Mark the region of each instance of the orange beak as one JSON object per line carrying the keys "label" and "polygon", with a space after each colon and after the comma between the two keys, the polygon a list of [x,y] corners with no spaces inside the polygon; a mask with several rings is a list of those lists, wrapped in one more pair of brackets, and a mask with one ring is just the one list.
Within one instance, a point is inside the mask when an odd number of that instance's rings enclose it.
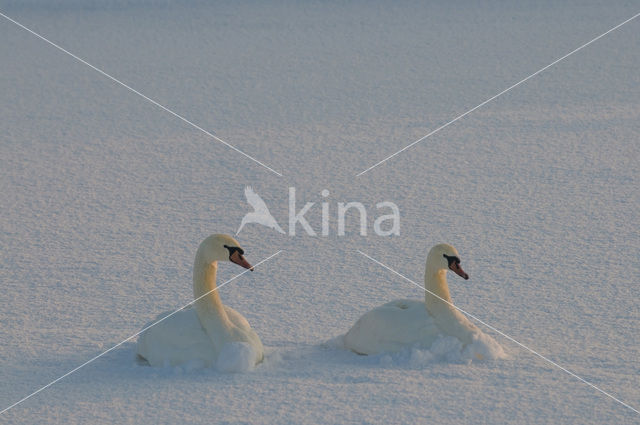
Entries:
{"label": "orange beak", "polygon": [[469,278],[469,275],[462,269],[459,262],[452,262],[452,263],[449,268],[454,272],[466,280],[470,279]]}
{"label": "orange beak", "polygon": [[253,266],[237,251],[234,251],[232,255],[229,257],[231,262],[232,262],[252,271],[254,270]]}

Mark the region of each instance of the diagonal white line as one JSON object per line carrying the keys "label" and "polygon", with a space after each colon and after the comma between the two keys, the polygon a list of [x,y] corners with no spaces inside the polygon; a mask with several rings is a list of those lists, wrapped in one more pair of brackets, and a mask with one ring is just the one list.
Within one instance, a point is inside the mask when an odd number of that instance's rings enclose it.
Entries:
{"label": "diagonal white line", "polygon": [[150,98],[114,77],[82,59],[41,35],[30,29],[6,15],[0,12],[1,16],[37,37],[59,50],[65,53],[80,62],[96,71],[109,79],[122,86],[151,103],[207,135],[265,168],[279,176],[282,177],[283,175],[251,156],[204,129],[154,100]]}
{"label": "diagonal white line", "polygon": [[363,252],[358,250],[360,254],[407,281],[443,301],[467,316],[472,318],[483,325],[511,341],[573,377],[586,384],[603,394],[638,414],[640,414],[640,411],[634,408],[593,384],[584,379],[567,369],[554,362],[548,358],[534,350],[516,340],[510,336],[490,325],[475,316],[456,306],[452,303],[442,298],[428,289],[403,275]]}
{"label": "diagonal white line", "polygon": [[[168,315],[144,328],[103,352],[95,356],[89,360],[42,387],[25,397],[0,411],[0,415],[30,398],[51,386],[80,369],[122,345],[129,340],[139,335],[143,332],[167,319],[183,309],[191,305],[200,299],[221,288],[230,282],[241,276],[249,271],[248,269],[235,276],[219,285],[215,288],[174,311]],[[280,250],[254,265],[256,267],[274,257],[283,251]]]}
{"label": "diagonal white line", "polygon": [[455,118],[408,145],[356,175],[357,178],[369,171],[424,140],[455,122],[485,105],[537,75],[577,52],[588,46],[596,41],[629,22],[640,16],[640,12],[632,17],[619,24],[565,55],[511,86]]}

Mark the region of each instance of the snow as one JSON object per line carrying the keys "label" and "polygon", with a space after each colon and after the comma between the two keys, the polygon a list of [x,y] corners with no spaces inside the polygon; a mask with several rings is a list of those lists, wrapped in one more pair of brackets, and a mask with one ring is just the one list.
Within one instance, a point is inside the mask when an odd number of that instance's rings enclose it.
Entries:
{"label": "snow", "polygon": [[[192,300],[191,269],[198,242],[211,233],[234,233],[250,208],[242,194],[246,185],[254,189],[286,232],[288,220],[288,187],[295,187],[298,212],[306,202],[316,202],[305,217],[319,234],[323,201],[328,203],[331,216],[329,237],[283,234],[251,223],[237,236],[252,264],[282,249],[280,254],[220,289],[221,300],[245,316],[265,344],[266,360],[251,371],[233,374],[194,365],[160,368],[140,366],[135,359],[135,341],[130,341],[0,415],[1,423],[580,423],[638,423],[640,415],[476,322],[481,329],[505,348],[508,358],[471,361],[446,337],[432,348],[410,347],[399,353],[362,357],[341,348],[339,339],[366,310],[397,298],[423,299],[423,291],[357,253],[361,251],[420,283],[428,248],[441,241],[456,245],[470,281],[449,281],[453,303],[636,409],[640,409],[637,285],[640,277],[640,107],[640,19],[636,19],[392,159],[358,177],[355,175],[639,12],[634,2],[410,2],[239,2],[209,5],[204,2],[142,1],[0,1],[0,11],[283,174],[279,177],[0,17],[0,183],[2,187],[0,294],[0,409],[4,409],[133,334],[161,312],[180,308]],[[363,202],[372,228],[377,202],[394,201],[401,211],[400,237],[359,236],[356,215],[347,219],[347,236],[337,236],[337,202]],[[230,369],[242,369],[242,347],[226,356]],[[226,263],[217,276],[222,283],[243,270]]]}

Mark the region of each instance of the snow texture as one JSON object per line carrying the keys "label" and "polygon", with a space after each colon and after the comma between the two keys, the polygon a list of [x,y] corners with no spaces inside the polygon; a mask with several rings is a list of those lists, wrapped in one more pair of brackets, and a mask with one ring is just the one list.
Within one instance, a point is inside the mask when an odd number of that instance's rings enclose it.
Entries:
{"label": "snow texture", "polygon": [[[640,409],[638,283],[640,279],[640,19],[636,19],[365,174],[355,175],[639,12],[637,1],[346,2],[246,1],[233,2],[98,0],[0,0],[0,11],[281,173],[280,177],[0,17],[0,251],[0,406],[2,410],[137,332],[161,312],[178,309],[192,300],[191,271],[196,247],[209,233],[235,233],[250,208],[242,192],[247,185],[258,193],[286,234],[250,222],[237,237],[252,264],[283,249],[279,255],[219,289],[222,301],[245,316],[265,344],[265,361],[244,374],[219,371],[247,369],[242,346],[231,346],[215,368],[198,364],[155,368],[137,363],[134,338],[1,415],[2,424],[201,423],[240,424],[390,423],[638,424],[640,415],[476,322],[508,354],[504,359],[488,341],[478,341],[465,350],[446,337],[428,349],[414,345],[398,352],[362,357],[342,348],[340,338],[367,310],[397,298],[423,299],[423,291],[358,253],[363,252],[420,283],[428,248],[442,241],[456,246],[470,280],[448,280],[453,303],[636,409]],[[313,201],[305,218],[319,234],[324,202],[330,215],[328,237],[311,237],[298,224],[295,237],[288,233],[288,187],[296,187],[296,210]],[[400,236],[381,237],[372,232],[377,202],[396,202],[401,212]],[[354,201],[365,204],[369,234],[360,237],[356,210],[347,215],[346,235],[338,236],[337,203]],[[217,282],[224,282],[243,270],[231,263],[220,266]]]}

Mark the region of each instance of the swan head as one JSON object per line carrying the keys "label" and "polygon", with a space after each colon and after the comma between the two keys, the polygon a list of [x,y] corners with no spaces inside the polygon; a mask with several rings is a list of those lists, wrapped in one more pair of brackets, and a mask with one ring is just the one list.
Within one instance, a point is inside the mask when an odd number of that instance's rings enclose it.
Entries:
{"label": "swan head", "polygon": [[438,244],[431,249],[427,257],[427,270],[431,270],[436,273],[442,271],[450,270],[466,280],[469,280],[469,275],[462,269],[460,256],[457,250],[452,246],[448,244]]}
{"label": "swan head", "polygon": [[204,263],[209,264],[220,261],[230,261],[252,271],[253,267],[244,257],[244,251],[233,237],[225,234],[215,234],[208,237],[201,243],[195,258],[201,259]]}

